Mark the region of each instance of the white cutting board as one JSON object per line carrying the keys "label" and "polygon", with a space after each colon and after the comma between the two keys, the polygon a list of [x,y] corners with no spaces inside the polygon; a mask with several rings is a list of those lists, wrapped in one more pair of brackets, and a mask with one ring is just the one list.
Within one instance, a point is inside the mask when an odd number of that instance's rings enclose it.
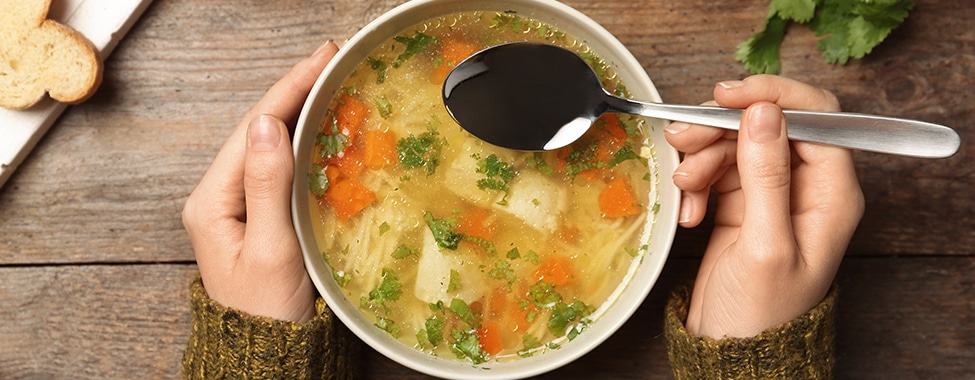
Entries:
{"label": "white cutting board", "polygon": [[[61,22],[72,27],[87,37],[99,50],[104,61],[151,2],[151,0],[52,0],[48,18]],[[67,106],[46,97],[38,104],[28,110],[14,111],[0,107],[0,188],[5,183]]]}

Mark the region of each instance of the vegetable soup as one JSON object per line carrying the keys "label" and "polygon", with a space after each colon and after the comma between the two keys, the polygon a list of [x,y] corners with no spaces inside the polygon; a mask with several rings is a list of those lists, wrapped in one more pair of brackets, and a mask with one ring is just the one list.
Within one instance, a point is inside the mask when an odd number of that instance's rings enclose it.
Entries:
{"label": "vegetable soup", "polygon": [[451,119],[440,98],[443,81],[453,66],[472,54],[494,44],[517,41],[545,42],[573,49],[586,59],[603,79],[605,87],[623,96],[629,95],[608,64],[589,51],[583,43],[549,26],[514,13],[470,12],[434,19],[411,28],[374,50],[345,81],[321,122],[309,179],[317,241],[336,281],[346,295],[375,325],[408,346],[441,357],[479,363],[514,360],[559,348],[586,330],[618,295],[645,254],[658,204],[651,196],[656,177],[654,151],[642,118],[608,113],[599,119],[587,135],[570,146],[552,152],[519,152],[491,146],[467,133]]}

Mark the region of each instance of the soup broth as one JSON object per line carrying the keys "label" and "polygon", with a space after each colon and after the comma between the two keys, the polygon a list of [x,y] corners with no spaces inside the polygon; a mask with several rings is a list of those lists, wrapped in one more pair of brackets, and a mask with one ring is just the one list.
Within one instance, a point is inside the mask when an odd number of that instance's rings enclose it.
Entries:
{"label": "soup broth", "polygon": [[652,197],[655,175],[652,142],[645,136],[643,119],[627,115],[605,114],[579,142],[553,152],[524,152],[507,150],[484,143],[463,130],[450,118],[441,98],[442,83],[452,67],[475,52],[494,44],[517,41],[543,42],[568,47],[588,60],[612,92],[628,95],[610,67],[580,42],[552,27],[526,17],[511,13],[469,12],[435,19],[415,26],[374,50],[344,82],[322,120],[309,177],[317,241],[338,285],[369,320],[405,344],[436,356],[479,363],[513,360],[557,348],[584,332],[621,290],[646,250],[658,202]]}

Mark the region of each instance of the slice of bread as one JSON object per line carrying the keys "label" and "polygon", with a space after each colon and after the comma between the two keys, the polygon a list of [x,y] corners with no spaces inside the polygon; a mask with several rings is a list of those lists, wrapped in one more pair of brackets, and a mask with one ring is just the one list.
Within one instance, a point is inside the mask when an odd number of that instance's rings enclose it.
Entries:
{"label": "slice of bread", "polygon": [[0,0],[0,31],[0,106],[10,109],[21,110],[29,108],[38,102],[47,94],[57,101],[68,103],[79,103],[93,94],[101,82],[103,66],[97,49],[87,38],[71,28],[46,18],[51,0]]}

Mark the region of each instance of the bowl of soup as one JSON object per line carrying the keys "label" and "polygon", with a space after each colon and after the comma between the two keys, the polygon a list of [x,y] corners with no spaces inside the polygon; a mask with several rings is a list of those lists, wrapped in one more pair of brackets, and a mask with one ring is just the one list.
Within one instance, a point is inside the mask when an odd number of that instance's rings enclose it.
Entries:
{"label": "bowl of soup", "polygon": [[525,0],[481,1],[449,0],[414,0],[401,5],[377,18],[353,36],[324,70],[303,107],[294,136],[295,174],[292,208],[293,218],[309,275],[333,312],[352,332],[383,355],[414,370],[444,378],[487,379],[522,378],[553,370],[587,353],[613,334],[643,302],[660,274],[674,237],[680,195],[670,178],[678,162],[677,154],[663,139],[663,121],[622,114],[603,114],[581,140],[555,151],[531,152],[508,150],[481,141],[458,126],[444,107],[441,92],[444,80],[454,66],[477,51],[498,44],[520,41],[549,43],[573,50],[594,68],[608,91],[643,101],[661,101],[643,67],[611,33],[577,10],[555,1]]}

